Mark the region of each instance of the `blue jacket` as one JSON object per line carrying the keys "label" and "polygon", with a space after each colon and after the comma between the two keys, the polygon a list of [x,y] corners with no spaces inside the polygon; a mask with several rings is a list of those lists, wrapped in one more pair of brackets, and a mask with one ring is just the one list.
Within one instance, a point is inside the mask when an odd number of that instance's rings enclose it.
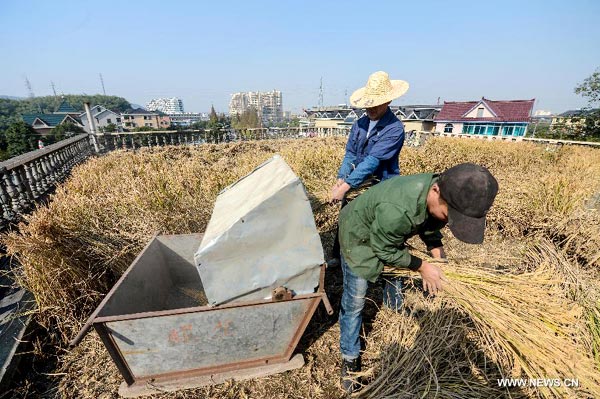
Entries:
{"label": "blue jacket", "polygon": [[399,154],[404,142],[404,128],[402,123],[392,112],[388,106],[387,112],[380,119],[367,140],[367,133],[369,125],[369,116],[364,116],[354,123],[350,132],[346,148],[346,153],[337,177],[345,180],[351,187],[356,188],[372,175],[381,180],[385,180],[391,177],[399,175]]}

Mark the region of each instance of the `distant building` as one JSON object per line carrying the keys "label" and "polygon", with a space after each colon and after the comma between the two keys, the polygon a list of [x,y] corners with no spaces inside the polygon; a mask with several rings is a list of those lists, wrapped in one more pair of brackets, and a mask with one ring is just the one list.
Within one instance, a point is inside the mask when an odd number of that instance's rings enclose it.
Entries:
{"label": "distant building", "polygon": [[558,115],[553,116],[551,122],[551,129],[567,128],[568,129],[581,128],[585,123],[588,116],[595,113],[600,111],[600,109],[577,109],[575,110],[569,110],[562,113]]}
{"label": "distant building", "polygon": [[123,125],[124,129],[132,130],[139,127],[149,127],[153,129],[161,129],[161,130],[169,128],[170,124],[170,118],[168,115],[157,112],[147,111],[139,108],[122,113]]}
{"label": "distant building", "polygon": [[317,128],[336,128],[351,127],[355,120],[365,114],[363,110],[351,108],[345,105],[340,105],[338,106],[316,107],[309,109],[305,109],[301,117],[300,121],[300,125]]}
{"label": "distant building", "polygon": [[252,107],[257,110],[259,118],[264,122],[277,122],[283,120],[282,94],[280,91],[274,90],[270,92],[240,92],[232,94],[231,97],[229,107],[229,116],[240,115]]}
{"label": "distant building", "polygon": [[435,118],[436,132],[472,134],[483,135],[524,136],[531,118],[531,114],[535,99],[526,100],[495,101],[483,98],[479,101],[459,102],[444,102],[441,110]]}
{"label": "distant building", "polygon": [[422,132],[431,132],[435,131],[435,122],[434,120],[441,110],[442,105],[403,105],[405,106],[390,107],[395,114],[403,123],[405,132],[417,131]]}
{"label": "distant building", "polygon": [[[113,111],[101,105],[97,105],[89,109],[92,117],[99,132],[104,132],[106,128],[109,124],[114,124],[116,127],[116,131],[122,131],[123,129],[122,118],[121,114]],[[90,127],[88,123],[87,116],[85,112],[84,112],[79,115],[79,119],[81,120],[83,125],[86,132],[91,133]]]}
{"label": "distant building", "polygon": [[[314,107],[308,110],[304,110],[301,121],[301,125],[318,128],[336,128],[351,127],[355,121],[366,114],[363,109],[352,108],[342,104],[338,106],[320,107]],[[435,124],[434,119],[441,109],[442,105],[407,105],[403,106],[390,106],[391,111],[403,122],[405,131],[423,131],[430,132],[434,131]]]}
{"label": "distant building", "polygon": [[209,116],[205,113],[179,113],[177,114],[169,114],[171,121],[171,125],[176,126],[189,126],[197,122],[204,121],[209,121]]}
{"label": "distant building", "polygon": [[172,98],[162,98],[154,99],[147,103],[146,110],[153,111],[159,111],[168,114],[176,114],[184,112],[184,108],[182,100],[178,98],[174,97]]}
{"label": "distant building", "polygon": [[34,114],[26,114],[22,115],[23,121],[32,127],[34,130],[42,135],[48,135],[57,126],[63,123],[69,122],[77,126],[82,128],[84,127],[82,122],[79,118],[80,113],[71,106],[64,98],[57,110],[51,114],[38,113]]}

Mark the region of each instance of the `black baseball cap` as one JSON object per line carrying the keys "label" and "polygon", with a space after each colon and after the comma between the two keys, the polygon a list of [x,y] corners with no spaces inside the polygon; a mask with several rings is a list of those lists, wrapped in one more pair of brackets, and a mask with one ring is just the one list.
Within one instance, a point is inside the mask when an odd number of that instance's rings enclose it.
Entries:
{"label": "black baseball cap", "polygon": [[485,226],[485,216],[492,205],[498,191],[498,182],[486,167],[470,163],[463,163],[450,168],[441,174],[437,182],[441,196],[448,203],[448,226],[455,237],[464,242],[474,244],[478,244],[483,242]]}

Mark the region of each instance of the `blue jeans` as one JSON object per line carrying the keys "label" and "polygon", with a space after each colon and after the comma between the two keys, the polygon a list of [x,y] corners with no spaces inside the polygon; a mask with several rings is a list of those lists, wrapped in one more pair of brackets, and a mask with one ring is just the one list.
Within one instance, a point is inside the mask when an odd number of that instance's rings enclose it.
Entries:
{"label": "blue jeans", "polygon": [[[340,257],[343,274],[343,292],[339,317],[340,329],[340,347],[343,359],[350,361],[360,356],[360,331],[362,323],[362,311],[364,307],[368,281],[360,277],[353,273],[342,256]],[[383,304],[389,308],[397,311],[402,306],[403,298],[401,290],[403,285],[399,279],[386,280],[383,292]]]}

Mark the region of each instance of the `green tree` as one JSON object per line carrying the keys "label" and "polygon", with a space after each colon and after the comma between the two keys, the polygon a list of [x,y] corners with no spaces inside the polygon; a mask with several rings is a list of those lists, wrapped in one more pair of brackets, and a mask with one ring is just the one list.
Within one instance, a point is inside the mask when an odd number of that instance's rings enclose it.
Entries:
{"label": "green tree", "polygon": [[600,67],[592,75],[587,78],[580,84],[575,88],[575,93],[587,98],[590,105],[600,103]]}
{"label": "green tree", "polygon": [[148,126],[140,126],[133,129],[134,132],[153,131],[154,129],[152,127]]}
{"label": "green tree", "polygon": [[260,119],[258,115],[258,111],[254,107],[250,107],[244,111],[241,115],[236,115],[232,121],[232,126],[237,129],[257,128],[261,127],[261,123]]}
{"label": "green tree", "polygon": [[289,125],[287,126],[292,127],[299,127],[300,125],[300,119],[296,117],[295,117],[291,119],[290,118]]}
{"label": "green tree", "polygon": [[600,68],[599,68],[575,88],[575,93],[580,95],[588,99],[588,110],[580,117],[583,118],[580,123],[576,125],[578,132],[581,136],[580,138],[586,140],[592,140],[596,141],[600,140],[600,108],[593,109],[594,106],[598,106],[600,103]]}
{"label": "green tree", "polygon": [[209,116],[209,120],[206,126],[207,129],[210,130],[210,134],[209,141],[211,142],[218,143],[220,140],[220,130],[222,126],[220,122],[219,123],[219,118],[213,106],[211,106],[211,110]]}
{"label": "green tree", "polygon": [[49,143],[55,143],[78,134],[85,133],[85,130],[71,122],[63,122],[54,128],[48,136],[47,135]]}
{"label": "green tree", "polygon": [[209,121],[199,121],[192,123],[190,126],[190,128],[194,130],[198,130],[202,129],[207,128],[208,122]]}
{"label": "green tree", "polygon": [[5,133],[8,156],[12,157],[17,156],[27,152],[32,151],[37,148],[37,141],[36,132],[29,125],[22,121],[17,121],[9,126]]}
{"label": "green tree", "polygon": [[218,116],[215,110],[213,105],[211,105],[211,110],[209,116],[209,122],[213,123],[217,123],[218,121]]}
{"label": "green tree", "polygon": [[112,133],[117,131],[117,126],[113,123],[108,123],[103,129],[104,132]]}

